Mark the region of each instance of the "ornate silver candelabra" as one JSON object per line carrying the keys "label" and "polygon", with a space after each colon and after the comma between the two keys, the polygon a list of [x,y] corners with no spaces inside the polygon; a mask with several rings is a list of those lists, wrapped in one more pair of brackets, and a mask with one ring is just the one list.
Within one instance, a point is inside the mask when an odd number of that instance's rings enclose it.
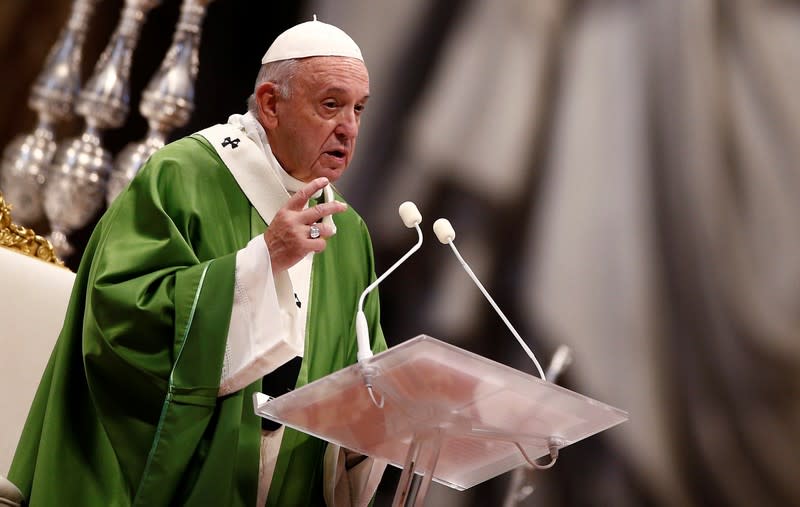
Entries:
{"label": "ornate silver candelabra", "polygon": [[2,177],[0,184],[8,201],[15,205],[15,219],[26,226],[41,222],[44,218],[42,191],[56,147],[54,127],[59,122],[71,119],[73,104],[80,88],[80,69],[83,47],[89,19],[93,13],[97,0],[74,0],[68,21],[51,50],[44,66],[33,86],[29,99],[29,106],[38,113],[37,125],[32,132],[16,137],[5,149],[0,173]]}
{"label": "ornate silver candelabra", "polygon": [[184,0],[181,9],[181,15],[174,34],[172,43],[158,71],[153,77],[143,93],[140,109],[141,114],[148,119],[149,130],[142,141],[127,145],[118,155],[114,163],[114,169],[109,180],[106,198],[109,205],[133,178],[149,156],[164,145],[169,132],[186,124],[191,116],[194,108],[194,85],[198,70],[198,55],[203,21],[208,5],[214,0]]}
{"label": "ornate silver candelabra", "polygon": [[76,108],[77,113],[84,118],[86,126],[84,132],[79,136],[60,144],[50,170],[44,192],[44,208],[51,225],[51,233],[48,238],[62,257],[68,256],[73,249],[66,239],[69,234],[87,224],[102,206],[106,183],[111,167],[111,154],[101,146],[101,131],[122,126],[129,110],[129,77],[132,55],[148,13],[161,0],[126,0],[122,15],[113,35],[95,67],[92,77],[80,93]]}

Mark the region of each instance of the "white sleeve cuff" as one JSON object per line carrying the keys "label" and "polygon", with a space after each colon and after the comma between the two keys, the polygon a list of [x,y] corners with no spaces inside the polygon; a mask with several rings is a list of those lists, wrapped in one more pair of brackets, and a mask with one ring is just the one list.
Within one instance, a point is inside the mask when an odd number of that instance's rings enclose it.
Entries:
{"label": "white sleeve cuff", "polygon": [[304,338],[296,326],[297,313],[291,281],[286,271],[273,276],[269,253],[263,235],[258,235],[249,242],[246,247],[237,252],[235,275],[234,298],[218,395],[222,396],[240,390],[294,357],[303,354]]}

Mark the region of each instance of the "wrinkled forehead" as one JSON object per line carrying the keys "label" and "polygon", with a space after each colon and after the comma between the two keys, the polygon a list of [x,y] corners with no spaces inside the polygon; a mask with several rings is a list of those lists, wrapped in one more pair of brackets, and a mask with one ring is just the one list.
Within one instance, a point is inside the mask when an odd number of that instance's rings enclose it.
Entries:
{"label": "wrinkled forehead", "polygon": [[296,83],[311,92],[320,91],[330,88],[337,88],[360,97],[369,95],[369,77],[367,69],[363,61],[354,58],[333,56],[321,56],[301,59],[294,77]]}

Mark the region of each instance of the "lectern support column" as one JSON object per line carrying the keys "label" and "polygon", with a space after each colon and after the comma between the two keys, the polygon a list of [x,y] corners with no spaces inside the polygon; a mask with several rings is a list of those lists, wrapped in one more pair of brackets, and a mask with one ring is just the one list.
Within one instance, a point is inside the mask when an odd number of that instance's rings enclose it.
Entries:
{"label": "lectern support column", "polygon": [[[423,433],[415,434],[407,453],[405,462],[393,502],[392,507],[422,507],[433,477],[435,468],[438,460],[442,442],[442,431],[438,427]],[[415,474],[421,475],[421,479],[417,489],[413,480]]]}

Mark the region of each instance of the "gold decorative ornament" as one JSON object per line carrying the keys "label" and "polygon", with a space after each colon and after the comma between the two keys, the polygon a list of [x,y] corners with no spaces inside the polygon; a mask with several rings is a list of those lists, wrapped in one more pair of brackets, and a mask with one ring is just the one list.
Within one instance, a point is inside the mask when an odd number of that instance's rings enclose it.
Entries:
{"label": "gold decorative ornament", "polygon": [[34,257],[64,267],[63,263],[57,256],[51,243],[46,239],[41,236],[37,235],[31,230],[13,223],[11,216],[11,205],[7,204],[4,199],[2,193],[0,193],[0,246],[18,251],[26,255]]}

